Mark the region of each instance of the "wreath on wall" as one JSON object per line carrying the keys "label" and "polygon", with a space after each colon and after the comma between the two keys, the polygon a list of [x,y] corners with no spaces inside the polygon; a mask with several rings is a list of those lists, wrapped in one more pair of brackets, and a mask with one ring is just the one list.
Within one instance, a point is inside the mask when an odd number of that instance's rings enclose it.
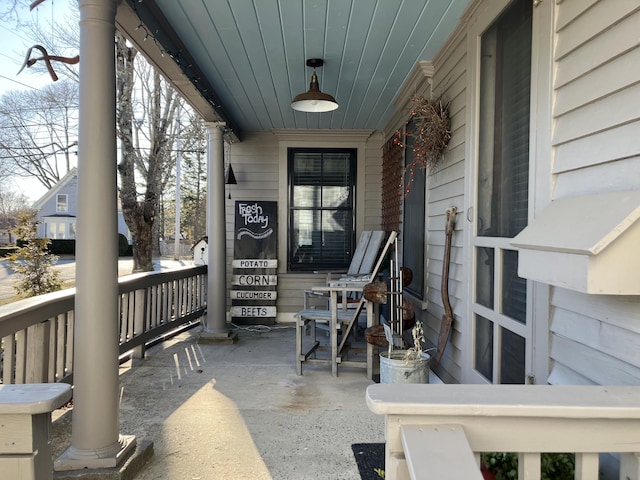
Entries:
{"label": "wreath on wall", "polygon": [[430,173],[434,173],[443,157],[451,137],[449,110],[449,103],[441,95],[433,99],[422,96],[412,97],[409,112],[413,127],[411,131],[399,130],[395,133],[394,142],[398,146],[411,149],[413,154],[413,161],[405,167],[400,184],[400,191],[405,197],[409,194],[417,168],[426,169]]}

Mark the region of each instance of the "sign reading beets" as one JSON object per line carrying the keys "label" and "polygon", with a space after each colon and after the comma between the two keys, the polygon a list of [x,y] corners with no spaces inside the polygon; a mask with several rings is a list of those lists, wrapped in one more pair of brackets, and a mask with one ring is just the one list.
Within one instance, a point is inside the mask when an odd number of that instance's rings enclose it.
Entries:
{"label": "sign reading beets", "polygon": [[259,201],[235,201],[234,259],[232,265],[234,272],[232,279],[233,290],[229,293],[232,301],[231,314],[233,322],[239,324],[274,324],[276,315],[277,283],[277,202]]}

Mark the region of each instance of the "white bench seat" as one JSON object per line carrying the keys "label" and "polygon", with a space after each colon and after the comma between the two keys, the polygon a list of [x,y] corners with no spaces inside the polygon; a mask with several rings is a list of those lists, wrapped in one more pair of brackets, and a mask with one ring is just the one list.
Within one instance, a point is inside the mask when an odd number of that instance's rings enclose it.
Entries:
{"label": "white bench seat", "polygon": [[414,480],[429,478],[441,480],[482,480],[482,476],[473,452],[470,447],[463,428],[458,425],[401,425],[400,434],[410,478]]}
{"label": "white bench seat", "polygon": [[49,480],[53,478],[53,469],[50,446],[51,412],[68,402],[71,397],[71,385],[60,383],[45,383],[43,384],[22,384],[0,385],[0,470],[2,478],[26,480]]}

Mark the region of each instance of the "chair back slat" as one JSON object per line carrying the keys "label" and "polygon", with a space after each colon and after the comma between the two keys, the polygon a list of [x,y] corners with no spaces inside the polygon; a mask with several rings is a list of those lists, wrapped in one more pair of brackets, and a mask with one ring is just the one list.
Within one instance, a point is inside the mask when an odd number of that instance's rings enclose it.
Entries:
{"label": "chair back slat", "polygon": [[373,232],[371,231],[363,231],[360,237],[354,253],[348,270],[346,275],[356,275],[360,273],[362,264],[369,247],[369,245]]}
{"label": "chair back slat", "polygon": [[370,239],[367,248],[357,273],[359,275],[368,275],[372,273],[385,235],[385,231],[372,231]]}
{"label": "chair back slat", "polygon": [[382,231],[364,231],[361,235],[359,242],[351,262],[348,272],[339,280],[347,280],[350,276],[359,281],[363,281],[362,277],[367,276],[370,282],[376,276],[387,252],[390,246],[397,236],[397,232],[390,232],[389,237],[384,247],[381,252],[381,248],[387,232]]}

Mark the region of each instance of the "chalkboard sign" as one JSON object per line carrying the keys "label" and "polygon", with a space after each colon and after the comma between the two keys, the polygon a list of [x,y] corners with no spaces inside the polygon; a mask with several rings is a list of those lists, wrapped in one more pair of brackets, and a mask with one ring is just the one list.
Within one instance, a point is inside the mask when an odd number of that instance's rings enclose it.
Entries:
{"label": "chalkboard sign", "polygon": [[242,325],[261,324],[270,325],[275,324],[277,291],[277,202],[251,201],[235,201],[234,259],[232,265],[234,272],[232,279],[233,289],[230,293],[232,304],[230,312],[234,323]]}
{"label": "chalkboard sign", "polygon": [[277,202],[263,201],[235,201],[234,259],[277,259]]}

